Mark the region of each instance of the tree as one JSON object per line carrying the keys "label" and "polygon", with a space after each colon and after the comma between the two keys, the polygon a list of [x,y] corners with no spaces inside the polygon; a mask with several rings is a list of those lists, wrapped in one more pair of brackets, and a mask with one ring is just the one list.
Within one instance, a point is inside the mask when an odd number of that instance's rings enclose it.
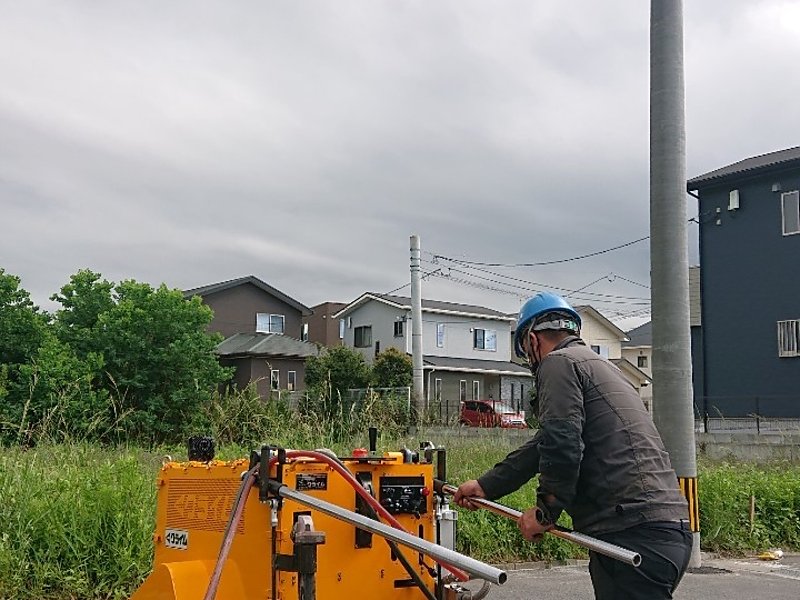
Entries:
{"label": "tree", "polygon": [[157,290],[147,284],[129,280],[113,285],[91,271],[78,271],[54,298],[64,307],[56,313],[55,328],[60,340],[74,348],[76,354],[84,360],[101,359],[102,372],[97,373],[97,386],[110,392],[115,399],[114,409],[126,413],[125,428],[132,437],[153,442],[176,441],[192,430],[204,405],[219,386],[230,378],[230,371],[220,366],[213,351],[222,337],[206,331],[213,312],[197,297],[186,301],[181,291],[168,289],[163,283]]}
{"label": "tree", "polygon": [[413,379],[413,364],[411,359],[408,355],[391,347],[379,354],[375,361],[372,369],[373,377],[373,383],[375,387],[408,387],[412,385]]}
{"label": "tree", "polygon": [[101,278],[101,275],[85,268],[70,277],[70,282],[62,287],[60,293],[52,295],[50,299],[59,302],[63,308],[56,312],[54,325],[56,334],[60,340],[71,347],[78,357],[87,358],[90,353],[102,353],[101,342],[98,329],[98,323],[102,314],[111,310],[115,304],[112,294],[114,287],[113,283]]}
{"label": "tree", "polygon": [[20,278],[7,273],[0,267],[0,401],[0,439],[8,441],[16,438],[31,398],[30,382],[22,369],[34,359],[47,332],[47,319],[31,301],[28,292],[20,287]]}
{"label": "tree", "polygon": [[361,353],[345,346],[337,346],[332,348],[324,349],[318,356],[309,358],[306,363],[305,374],[305,384],[310,393],[314,396],[334,401],[346,394],[348,389],[368,387],[371,379],[371,372]]}

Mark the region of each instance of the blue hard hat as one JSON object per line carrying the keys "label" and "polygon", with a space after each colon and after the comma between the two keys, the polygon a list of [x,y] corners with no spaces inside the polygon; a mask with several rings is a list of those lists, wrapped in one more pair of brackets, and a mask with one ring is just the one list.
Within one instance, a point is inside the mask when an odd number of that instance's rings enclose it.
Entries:
{"label": "blue hard hat", "polygon": [[557,326],[547,328],[569,330],[579,334],[581,323],[580,315],[559,295],[549,292],[540,292],[525,302],[520,310],[515,332],[514,345],[516,355],[521,358],[526,358],[522,345],[523,336],[527,333],[530,326],[535,323],[537,319],[551,313],[563,314],[566,318],[560,321]]}

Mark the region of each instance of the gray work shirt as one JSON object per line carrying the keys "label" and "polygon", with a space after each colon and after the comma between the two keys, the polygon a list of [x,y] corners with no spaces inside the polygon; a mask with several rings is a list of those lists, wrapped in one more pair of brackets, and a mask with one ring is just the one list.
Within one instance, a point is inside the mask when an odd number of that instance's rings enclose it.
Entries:
{"label": "gray work shirt", "polygon": [[[569,336],[544,358],[537,373],[536,384],[540,429],[534,437],[477,480],[489,499],[496,499],[515,490],[539,473],[538,505],[555,520],[563,508],[572,516],[574,529],[593,535],[625,529],[645,522],[668,521],[688,518],[687,504],[678,487],[678,481],[660,437],[638,393],[614,364],[591,351],[578,336]],[[546,501],[553,495],[555,502]]]}

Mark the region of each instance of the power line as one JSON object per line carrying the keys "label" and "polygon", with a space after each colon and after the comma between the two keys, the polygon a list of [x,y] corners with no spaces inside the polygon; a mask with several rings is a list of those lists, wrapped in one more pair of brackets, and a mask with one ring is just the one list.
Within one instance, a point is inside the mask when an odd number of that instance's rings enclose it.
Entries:
{"label": "power line", "polygon": [[[518,283],[525,284],[521,286],[479,275],[453,267],[446,267],[447,269],[472,277],[511,288],[518,289],[528,292],[537,292],[543,289],[551,289],[563,292],[570,292],[574,293],[573,291],[559,286],[550,285],[514,277],[473,266],[460,265],[466,268]],[[576,298],[581,300],[599,302],[606,302],[619,303],[611,301],[621,300],[628,301],[634,304],[649,303],[649,298],[635,297],[589,292],[584,292],[583,296],[590,296],[590,298]],[[429,261],[423,261],[429,264],[438,264],[440,263]],[[604,300],[606,298],[612,300]]]}
{"label": "power line", "polygon": [[455,259],[441,255],[434,255],[435,257],[449,260],[460,263],[464,265],[475,265],[491,267],[525,267],[544,266],[576,261],[600,255],[628,247],[646,240],[650,239],[650,235],[613,247],[579,256],[548,261],[529,263],[495,263],[475,261],[470,261],[463,259]]}

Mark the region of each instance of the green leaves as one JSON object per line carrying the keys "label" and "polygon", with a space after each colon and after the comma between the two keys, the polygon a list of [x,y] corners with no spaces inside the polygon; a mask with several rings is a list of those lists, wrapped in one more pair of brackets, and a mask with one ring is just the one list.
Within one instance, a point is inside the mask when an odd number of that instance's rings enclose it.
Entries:
{"label": "green leaves", "polygon": [[220,366],[214,351],[221,338],[206,331],[213,312],[197,298],[185,300],[181,291],[128,280],[115,285],[90,270],[78,271],[53,299],[62,304],[51,321],[32,304],[26,291],[19,289],[19,279],[0,270],[0,399],[0,441],[32,444],[42,440],[79,439],[114,441],[133,439],[148,443],[183,440],[198,414],[221,384],[230,379],[230,371]]}

